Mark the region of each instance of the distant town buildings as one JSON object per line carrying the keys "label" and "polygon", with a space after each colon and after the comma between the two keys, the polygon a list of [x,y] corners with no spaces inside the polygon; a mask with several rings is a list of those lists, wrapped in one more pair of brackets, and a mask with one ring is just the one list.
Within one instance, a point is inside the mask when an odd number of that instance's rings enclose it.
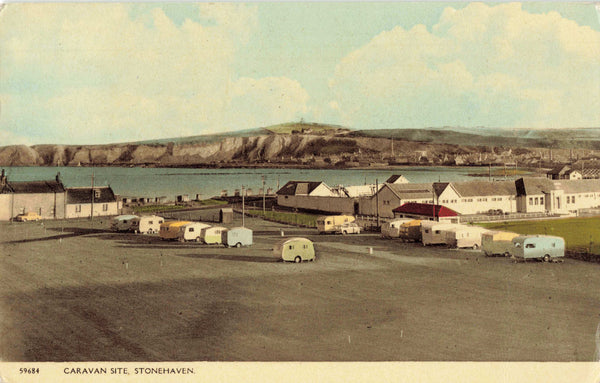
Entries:
{"label": "distant town buildings", "polygon": [[[406,204],[433,204],[444,207],[463,215],[491,214],[496,215],[519,213],[573,214],[582,209],[600,208],[600,179],[553,179],[541,177],[525,177],[512,181],[472,181],[421,183],[391,183],[385,182],[376,189],[372,188],[370,193],[357,194],[341,193],[339,188],[331,188],[322,182],[291,181],[276,193],[279,205],[299,209],[344,214],[354,214],[392,218],[398,215],[395,209]],[[362,190],[370,190],[364,185]]]}

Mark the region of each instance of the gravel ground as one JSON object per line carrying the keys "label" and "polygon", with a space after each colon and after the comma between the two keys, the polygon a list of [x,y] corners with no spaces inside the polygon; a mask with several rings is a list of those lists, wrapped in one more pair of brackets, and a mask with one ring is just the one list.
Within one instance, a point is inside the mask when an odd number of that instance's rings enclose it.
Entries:
{"label": "gravel ground", "polygon": [[[515,263],[507,258],[485,258],[480,251],[446,249],[383,239],[374,234],[340,236],[316,234],[316,230],[297,228],[246,217],[245,224],[255,231],[253,247],[233,248],[164,241],[155,236],[110,232],[108,219],[33,222],[29,223],[0,223],[0,317],[0,359],[4,361],[482,361],[592,361],[597,346],[595,339],[600,317],[600,265],[567,259],[562,263]],[[317,261],[299,264],[280,262],[270,249],[283,236],[305,236],[315,241]],[[211,220],[215,211],[186,212],[186,218]],[[242,224],[238,216],[234,224]]]}

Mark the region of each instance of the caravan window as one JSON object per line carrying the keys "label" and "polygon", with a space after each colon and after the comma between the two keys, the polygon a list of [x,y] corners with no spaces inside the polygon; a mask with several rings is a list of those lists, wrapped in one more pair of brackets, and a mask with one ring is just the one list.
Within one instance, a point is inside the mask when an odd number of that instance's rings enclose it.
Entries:
{"label": "caravan window", "polygon": [[535,244],[529,243],[530,244],[526,244],[526,248],[535,248]]}
{"label": "caravan window", "polygon": [[190,227],[188,231],[190,232],[194,232],[194,228],[192,227]]}
{"label": "caravan window", "polygon": [[148,224],[152,225],[153,223],[153,221],[148,221]]}
{"label": "caravan window", "polygon": [[291,251],[293,249],[293,245],[289,245],[288,247]]}

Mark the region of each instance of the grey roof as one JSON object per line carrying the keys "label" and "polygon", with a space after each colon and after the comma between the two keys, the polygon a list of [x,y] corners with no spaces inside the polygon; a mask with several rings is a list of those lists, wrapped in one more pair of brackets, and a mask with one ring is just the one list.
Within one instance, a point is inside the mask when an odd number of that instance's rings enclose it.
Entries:
{"label": "grey roof", "polygon": [[521,178],[516,180],[515,183],[517,194],[518,196],[527,195],[537,195],[541,194],[548,193],[553,190],[557,189],[554,182],[547,178],[537,178],[529,177],[527,178]]}
{"label": "grey roof", "polygon": [[600,179],[583,179],[581,180],[558,180],[552,181],[557,189],[562,189],[566,193],[579,193],[600,192]]}
{"label": "grey roof", "polygon": [[448,182],[437,182],[433,184],[433,188],[435,192],[436,196],[438,196],[443,193],[443,191],[447,188],[450,183]]}
{"label": "grey roof", "polygon": [[487,196],[502,195],[510,195],[514,196],[516,193],[515,181],[466,181],[464,182],[452,182],[451,184],[461,197]]}
{"label": "grey roof", "polygon": [[[433,195],[433,191],[432,184],[426,183],[415,184],[413,183],[407,183],[405,184],[385,184],[401,199],[410,199],[431,198]],[[384,189],[381,187],[380,191]]]}
{"label": "grey roof", "polygon": [[[79,187],[77,188],[67,188],[67,204],[80,204],[91,203],[92,199],[92,187]],[[94,203],[103,203],[116,202],[116,198],[113,191],[110,187],[94,187]],[[100,195],[97,197],[95,197],[96,191],[100,191]]]}
{"label": "grey roof", "polygon": [[405,178],[402,175],[392,175],[384,182],[387,183],[395,183],[398,179]]}
{"label": "grey roof", "polygon": [[324,182],[310,181],[289,181],[275,193],[278,195],[286,195],[309,194],[320,185]]}
{"label": "grey roof", "polygon": [[57,181],[23,181],[21,182],[9,182],[5,184],[2,188],[1,193],[16,193],[20,194],[47,193],[63,193],[65,190],[64,186],[61,182]]}

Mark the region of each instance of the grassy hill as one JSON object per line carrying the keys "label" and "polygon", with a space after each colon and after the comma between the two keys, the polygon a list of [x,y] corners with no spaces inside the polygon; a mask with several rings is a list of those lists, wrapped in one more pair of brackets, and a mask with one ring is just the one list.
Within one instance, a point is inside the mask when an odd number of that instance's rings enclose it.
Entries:
{"label": "grassy hill", "polygon": [[390,138],[430,143],[481,146],[497,146],[521,148],[557,148],[567,149],[574,148],[596,150],[600,150],[600,128],[578,129],[564,129],[544,130],[522,129],[506,129],[472,128],[468,129],[447,127],[449,128],[404,129],[356,130],[351,134],[356,136]]}

